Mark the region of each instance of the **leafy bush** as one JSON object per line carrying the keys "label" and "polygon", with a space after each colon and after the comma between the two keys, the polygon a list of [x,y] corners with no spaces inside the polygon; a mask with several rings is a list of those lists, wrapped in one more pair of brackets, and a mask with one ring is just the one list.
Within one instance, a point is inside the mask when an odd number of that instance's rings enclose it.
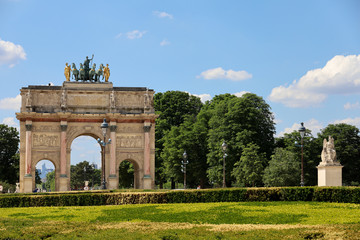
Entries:
{"label": "leafy bush", "polygon": [[0,207],[28,207],[51,206],[81,206],[104,205],[140,204],[151,203],[178,203],[223,202],[265,201],[307,201],[330,202],[360,203],[360,187],[354,187],[278,187],[276,188],[239,188],[217,189],[210,189],[160,192],[156,191],[150,192],[126,192],[108,191],[86,192],[43,193],[33,194],[4,194],[0,195]]}

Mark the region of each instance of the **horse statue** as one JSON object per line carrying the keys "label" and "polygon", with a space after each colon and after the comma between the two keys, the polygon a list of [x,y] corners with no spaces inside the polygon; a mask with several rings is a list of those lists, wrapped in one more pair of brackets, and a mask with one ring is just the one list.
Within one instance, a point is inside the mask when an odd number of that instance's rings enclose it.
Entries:
{"label": "horse statue", "polygon": [[95,78],[95,82],[99,82],[100,81],[100,77],[103,76],[103,64],[100,64],[99,68],[100,69],[96,70]]}
{"label": "horse statue", "polygon": [[86,73],[82,63],[80,63],[79,78],[81,80],[84,82],[86,78]]}
{"label": "horse statue", "polygon": [[75,80],[78,81],[79,79],[79,70],[77,70],[75,63],[72,63],[72,74],[74,75],[72,75]]}
{"label": "horse statue", "polygon": [[94,79],[96,82],[96,78],[95,80],[94,77],[97,78],[95,77],[96,73],[96,69],[95,71],[96,66],[95,62],[89,72],[89,80],[91,83]]}

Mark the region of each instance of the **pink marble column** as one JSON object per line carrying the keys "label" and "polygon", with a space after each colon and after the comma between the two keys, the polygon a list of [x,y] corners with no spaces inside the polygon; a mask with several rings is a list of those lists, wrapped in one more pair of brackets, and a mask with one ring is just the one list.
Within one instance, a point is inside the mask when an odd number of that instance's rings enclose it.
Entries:
{"label": "pink marble column", "polygon": [[67,136],[67,132],[66,134],[67,126],[67,122],[65,121],[61,121],[61,126],[60,124],[61,129],[61,133],[60,138],[61,138],[60,157],[60,176],[63,177],[67,177],[66,172],[67,150],[66,152]]}
{"label": "pink marble column", "polygon": [[26,126],[26,135],[25,154],[25,176],[31,176],[31,164],[32,164],[31,160],[32,142],[32,131],[31,133],[32,127],[32,121],[26,121],[25,128]]}
{"label": "pink marble column", "polygon": [[151,160],[150,151],[150,131],[151,127],[150,123],[146,122],[144,126],[144,177],[148,177],[147,178],[151,177],[150,174],[150,158]]}
{"label": "pink marble column", "polygon": [[110,137],[111,141],[110,148],[110,175],[111,177],[115,177],[116,175],[116,130],[117,126],[116,125],[112,125],[112,122],[110,122]]}

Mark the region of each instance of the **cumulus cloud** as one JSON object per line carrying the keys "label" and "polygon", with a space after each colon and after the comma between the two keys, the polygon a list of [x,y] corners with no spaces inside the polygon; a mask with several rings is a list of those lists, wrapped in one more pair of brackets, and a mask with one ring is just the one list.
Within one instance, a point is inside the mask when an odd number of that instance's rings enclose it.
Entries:
{"label": "cumulus cloud", "polygon": [[360,126],[360,117],[356,117],[358,118],[348,118],[340,120],[337,120],[333,122],[335,124],[344,123],[355,126],[359,128]]}
{"label": "cumulus cloud", "polygon": [[331,94],[347,94],[360,93],[360,55],[351,55],[347,56],[337,55],[327,62],[324,67],[308,71],[306,74],[297,81],[293,81],[289,86],[280,86],[273,89],[269,97],[270,100],[274,102],[279,102],[291,107],[304,107],[316,105],[322,102]]}
{"label": "cumulus cloud", "polygon": [[[304,122],[304,127],[307,129],[311,130],[311,132],[313,135],[314,136],[318,133],[319,133],[322,128],[323,128],[323,124],[317,120],[315,119],[311,119],[308,121]],[[301,123],[295,123],[290,127],[286,128],[281,132],[278,134],[276,135],[280,136],[284,136],[285,133],[291,133],[294,131],[298,131],[301,125]]]}
{"label": "cumulus cloud", "polygon": [[[134,30],[126,33],[127,38],[132,40],[133,39],[137,39],[142,38],[147,31],[144,31]],[[119,34],[118,35],[119,37]]]}
{"label": "cumulus cloud", "polygon": [[160,46],[163,46],[170,45],[170,42],[168,40],[164,39],[161,43],[160,41]]}
{"label": "cumulus cloud", "polygon": [[18,129],[19,131],[19,125],[17,121],[15,121],[15,118],[11,117],[6,117],[8,118],[4,118],[2,121],[2,124],[5,124],[11,127],[14,127]]}
{"label": "cumulus cloud", "polygon": [[238,97],[242,97],[244,94],[249,93],[251,92],[245,91],[240,91],[242,92],[234,93],[232,94]]}
{"label": "cumulus cloud", "polygon": [[226,70],[220,67],[212,69],[210,69],[202,72],[198,77],[198,78],[202,78],[207,80],[216,79],[227,79],[233,81],[240,81],[252,78],[252,74],[242,70],[243,71]]}
{"label": "cumulus cloud", "polygon": [[353,103],[348,103],[350,102],[346,103],[344,106],[344,109],[348,110],[355,109],[360,109],[360,104],[359,102]]}
{"label": "cumulus cloud", "polygon": [[17,45],[9,41],[5,41],[1,39],[0,40],[0,65],[8,65],[11,67],[15,66],[19,61],[20,60],[25,60],[26,58],[26,54],[22,46],[21,45]]}
{"label": "cumulus cloud", "polygon": [[19,110],[21,106],[21,97],[22,96],[18,95],[14,98],[8,98],[0,99],[0,109],[13,110]]}
{"label": "cumulus cloud", "polygon": [[166,18],[173,19],[173,15],[170,14],[165,12],[155,11],[154,10],[153,14],[158,17],[161,18]]}

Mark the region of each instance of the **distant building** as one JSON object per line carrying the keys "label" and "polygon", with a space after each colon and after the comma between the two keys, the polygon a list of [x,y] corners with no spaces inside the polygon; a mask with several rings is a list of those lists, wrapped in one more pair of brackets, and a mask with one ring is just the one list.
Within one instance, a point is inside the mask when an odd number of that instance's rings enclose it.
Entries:
{"label": "distant building", "polygon": [[54,171],[54,169],[52,168],[47,169],[45,163],[43,163],[41,169],[37,169],[37,170],[42,181],[42,182],[46,182],[46,175],[49,173]]}

